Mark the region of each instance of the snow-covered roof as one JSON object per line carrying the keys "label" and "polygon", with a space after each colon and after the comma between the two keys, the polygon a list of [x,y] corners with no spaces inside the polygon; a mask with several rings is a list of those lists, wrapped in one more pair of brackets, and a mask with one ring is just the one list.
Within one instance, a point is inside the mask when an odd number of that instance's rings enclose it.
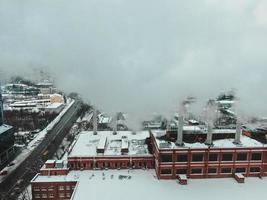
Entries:
{"label": "snow-covered roof", "polygon": [[55,162],[55,160],[48,160],[44,163],[47,164],[54,164]]}
{"label": "snow-covered roof", "polygon": [[246,183],[241,185],[237,183],[233,178],[215,179],[200,179],[188,180],[189,184],[186,186],[182,186],[178,184],[177,180],[158,180],[154,169],[150,170],[104,170],[106,171],[98,170],[92,171],[87,170],[81,171],[72,171],[66,176],[38,176],[34,178],[32,182],[49,182],[54,181],[54,182],[77,181],[78,183],[70,200],[87,200],[90,195],[90,200],[96,200],[125,199],[130,200],[143,199],[152,200],[175,199],[180,198],[187,200],[196,200],[194,199],[203,200],[222,200],[229,199],[242,200],[261,199],[266,195],[267,179],[265,178],[260,179],[256,177],[246,178]]}
{"label": "snow-covered roof", "polygon": [[[187,134],[185,133],[196,134],[207,134],[207,128],[203,126],[195,125],[184,125],[183,128],[184,133]],[[234,134],[236,133],[236,129],[214,129],[212,130],[213,134]]]}
{"label": "snow-covered roof", "polygon": [[[113,131],[98,131],[96,136],[93,131],[85,131],[80,133],[76,142],[73,148],[69,153],[69,157],[79,157],[104,156],[109,156],[122,155],[121,149],[128,147],[128,155],[150,155],[148,152],[147,146],[145,143],[145,139],[149,137],[149,131],[143,131],[134,133],[130,131],[117,131],[116,135],[113,134]],[[104,154],[97,154],[97,148],[104,149]]]}
{"label": "snow-covered roof", "polygon": [[1,134],[11,129],[13,127],[5,124],[4,124],[0,126],[0,134]]}
{"label": "snow-covered roof", "polygon": [[68,175],[64,175],[48,176],[43,176],[39,174],[38,174],[33,178],[31,182],[38,182],[42,183],[49,182],[70,182],[75,181],[75,177],[72,176],[70,172]]}
{"label": "snow-covered roof", "polygon": [[[241,139],[241,147],[262,147],[265,145],[256,140],[246,136],[241,136],[240,141]],[[234,141],[234,139],[232,138],[230,139],[222,139],[213,141],[214,148],[215,147],[224,147],[228,148],[231,147],[235,147],[237,146],[233,143]]]}
{"label": "snow-covered roof", "polygon": [[219,102],[217,103],[224,104],[233,104],[236,102],[233,100],[220,100],[216,102]]}
{"label": "snow-covered roof", "polygon": [[48,109],[53,109],[58,108],[64,105],[62,104],[64,103],[52,103],[50,104],[49,104],[45,107]]}
{"label": "snow-covered roof", "polygon": [[[234,147],[238,148],[243,147],[265,147],[265,145],[260,142],[256,140],[251,138],[244,135],[241,135],[240,141],[241,139],[241,144],[239,145],[234,144],[234,138],[223,139],[213,140],[213,146],[210,148],[230,148]],[[155,137],[156,141],[157,144],[160,149],[167,149],[186,148],[208,148],[209,146],[203,143],[196,142],[194,143],[184,143],[184,146],[180,147],[181,146],[176,146],[174,142],[166,141],[158,138],[166,135],[166,131],[161,130],[163,131],[156,130],[158,131],[152,131],[152,133]],[[230,128],[229,133],[231,133],[232,128],[231,130]]]}
{"label": "snow-covered roof", "polygon": [[203,129],[199,127],[201,126],[183,126],[183,131],[195,132],[199,132],[203,130]]}
{"label": "snow-covered roof", "polygon": [[51,93],[50,97],[64,97],[60,94],[56,93],[52,94]]}

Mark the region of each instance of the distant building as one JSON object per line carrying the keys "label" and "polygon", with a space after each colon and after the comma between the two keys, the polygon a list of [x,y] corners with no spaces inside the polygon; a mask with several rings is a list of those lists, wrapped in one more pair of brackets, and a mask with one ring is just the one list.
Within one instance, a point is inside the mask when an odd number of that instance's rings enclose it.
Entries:
{"label": "distant building", "polygon": [[40,91],[42,94],[53,94],[56,90],[51,82],[47,80],[44,80],[44,81],[37,83],[36,86]]}
{"label": "distant building", "polygon": [[15,150],[14,149],[14,131],[13,127],[9,126],[4,124],[3,105],[1,89],[0,92],[0,169],[4,167],[7,162],[11,159],[14,154]]}
{"label": "distant building", "polygon": [[50,94],[46,95],[42,94],[40,94],[36,97],[38,98],[33,98],[28,100],[16,101],[6,105],[6,109],[13,110],[25,110],[32,111],[37,109],[37,111],[40,110],[51,112],[59,113],[63,108],[65,104],[64,100],[64,96],[59,94]]}
{"label": "distant building", "polygon": [[3,109],[3,103],[2,94],[2,90],[0,86],[0,126],[2,126],[4,122]]}
{"label": "distant building", "polygon": [[4,92],[5,94],[20,95],[31,96],[35,96],[40,93],[40,90],[37,88],[33,86],[29,86],[25,84],[22,84],[16,83],[14,84],[8,84],[4,85],[3,90],[4,88]]}

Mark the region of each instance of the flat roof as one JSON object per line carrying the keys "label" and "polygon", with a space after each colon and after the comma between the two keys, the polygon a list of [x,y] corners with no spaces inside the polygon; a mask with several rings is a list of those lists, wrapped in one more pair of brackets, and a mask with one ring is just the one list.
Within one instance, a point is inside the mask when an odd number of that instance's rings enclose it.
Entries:
{"label": "flat roof", "polygon": [[[184,134],[207,134],[207,128],[202,125],[185,125],[184,124],[183,129]],[[236,133],[236,129],[214,129],[212,130],[213,134],[234,134]],[[174,129],[176,132],[177,128],[176,123],[175,125],[176,129]]]}
{"label": "flat roof", "polygon": [[5,132],[11,129],[13,127],[5,124],[4,124],[0,126],[0,135]]}
{"label": "flat roof", "polygon": [[[240,140],[241,140],[241,144],[239,145],[234,144],[234,138],[221,139],[213,140],[213,146],[210,148],[230,148],[259,147],[266,147],[266,145],[256,140],[251,138],[244,135],[241,135]],[[197,142],[193,143],[184,143],[184,146],[175,146],[177,145],[173,142],[171,142],[164,140],[158,138],[167,134],[165,130],[157,130],[155,131],[151,131],[154,136],[159,149],[169,149],[188,148],[207,148],[211,147],[207,145],[206,144]]]}
{"label": "flat roof", "polygon": [[70,173],[67,175],[59,175],[47,176],[43,176],[39,174],[36,175],[31,181],[31,183],[39,183],[56,182],[70,182],[77,181],[77,178]]}
{"label": "flat roof", "polygon": [[[151,155],[148,151],[147,144],[146,146],[145,141],[150,135],[148,131],[142,131],[134,133],[130,131],[117,131],[116,135],[113,134],[113,131],[98,131],[96,136],[93,131],[84,131],[79,134],[75,144],[72,149],[69,153],[68,157],[80,157],[103,156],[115,156],[122,155],[121,149],[128,146],[128,152],[126,155]],[[97,148],[103,147],[104,153],[97,153]],[[125,144],[128,143],[128,145]]]}
{"label": "flat roof", "polygon": [[245,183],[241,184],[237,183],[234,178],[214,179],[188,179],[188,185],[184,186],[178,184],[177,180],[158,180],[155,173],[155,170],[107,170],[105,171],[74,171],[70,173],[70,176],[75,177],[78,183],[72,196],[71,200],[87,200],[90,196],[90,200],[98,200],[123,199],[132,200],[141,199],[154,200],[173,199],[196,200],[194,199],[203,200],[221,200],[230,199],[243,200],[260,199],[266,195],[267,178],[260,179],[258,178],[246,178]]}

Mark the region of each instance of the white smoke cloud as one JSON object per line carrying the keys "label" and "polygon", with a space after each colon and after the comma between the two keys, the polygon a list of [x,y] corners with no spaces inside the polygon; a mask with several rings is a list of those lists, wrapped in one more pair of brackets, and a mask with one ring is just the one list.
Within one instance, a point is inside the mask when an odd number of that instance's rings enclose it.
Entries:
{"label": "white smoke cloud", "polygon": [[67,91],[76,91],[82,94],[85,99],[111,113],[120,110],[128,112],[134,116],[145,116],[151,113],[160,113],[169,114],[178,108],[180,100],[189,95],[197,96],[200,102],[216,96],[219,92],[236,88],[244,112],[266,115],[267,109],[265,105],[267,94],[265,87],[266,65],[267,61],[266,52],[267,35],[266,11],[266,4],[264,0],[246,1],[247,0],[231,1],[208,0],[184,1],[160,0],[156,1],[148,0],[72,0],[66,1],[62,0],[52,1],[42,0],[38,1],[32,0],[0,0],[0,68],[8,77],[12,74],[24,74],[32,77],[32,69],[42,68],[49,72],[55,77],[57,85]]}

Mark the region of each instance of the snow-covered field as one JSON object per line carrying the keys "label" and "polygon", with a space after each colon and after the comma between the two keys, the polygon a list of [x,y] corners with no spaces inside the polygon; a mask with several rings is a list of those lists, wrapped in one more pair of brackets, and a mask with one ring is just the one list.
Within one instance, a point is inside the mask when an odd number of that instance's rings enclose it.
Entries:
{"label": "snow-covered field", "polygon": [[[88,200],[86,199],[95,200],[113,200],[117,199],[120,200],[124,199],[131,200],[141,199],[152,200],[169,200],[173,199],[192,200],[251,200],[266,199],[267,178],[260,179],[258,178],[246,178],[244,184],[237,183],[233,178],[213,179],[189,179],[188,185],[184,186],[180,185],[174,180],[159,180],[156,178],[154,170],[135,170],[131,171],[125,170],[109,170],[105,171],[94,171],[72,172],[67,176],[73,176],[79,183],[71,200]],[[122,175],[121,180],[119,177]]]}

